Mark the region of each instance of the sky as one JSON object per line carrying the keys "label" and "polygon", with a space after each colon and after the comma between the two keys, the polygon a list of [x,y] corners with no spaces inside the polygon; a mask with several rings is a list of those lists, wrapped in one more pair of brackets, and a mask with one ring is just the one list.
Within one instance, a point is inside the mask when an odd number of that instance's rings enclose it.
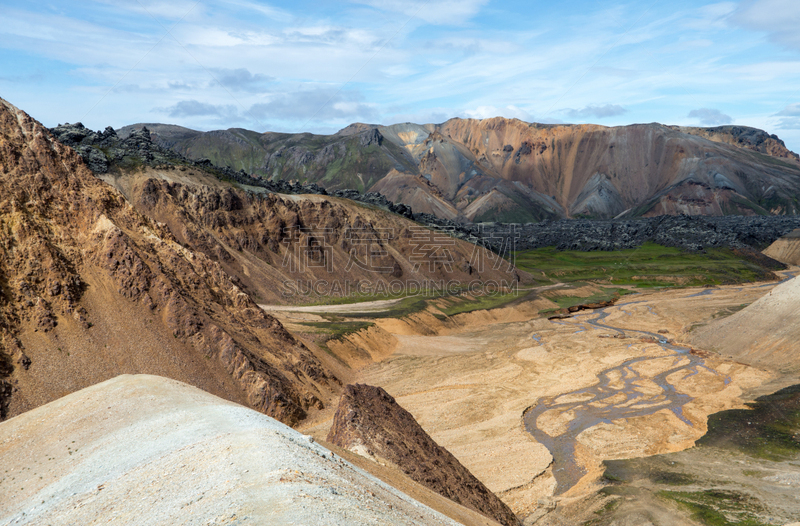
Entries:
{"label": "sky", "polygon": [[758,127],[781,137],[791,150],[800,151],[800,0],[750,0],[714,2],[676,0],[625,2],[616,1],[360,0],[271,2],[252,0],[75,0],[4,1],[0,14],[0,96],[47,125],[81,122],[94,130],[141,122],[171,123],[203,131],[236,127],[265,131],[332,133],[355,121],[387,125],[398,122],[439,123],[453,117],[484,118],[499,116],[546,123],[593,123],[611,126],[651,122],[697,126],[732,124]]}

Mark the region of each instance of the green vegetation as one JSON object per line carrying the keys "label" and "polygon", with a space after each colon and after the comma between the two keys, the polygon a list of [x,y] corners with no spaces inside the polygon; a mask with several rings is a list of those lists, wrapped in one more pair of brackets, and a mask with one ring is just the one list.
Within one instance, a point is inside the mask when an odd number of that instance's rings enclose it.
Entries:
{"label": "green vegetation", "polygon": [[341,321],[335,317],[331,317],[331,321],[321,322],[302,322],[298,324],[318,329],[326,335],[325,342],[333,340],[341,340],[346,336],[374,326],[374,323],[359,321]]}
{"label": "green vegetation", "polygon": [[351,318],[360,318],[364,317],[371,318],[402,318],[426,309],[431,298],[430,296],[417,295],[404,298],[397,303],[383,310],[372,312],[360,312],[342,313],[341,316]]}
{"label": "green vegetation", "polygon": [[599,281],[614,285],[634,285],[638,287],[665,287],[714,285],[738,283],[770,279],[773,275],[768,270],[729,249],[709,249],[704,253],[692,253],[651,243],[646,243],[639,248],[608,252],[559,251],[552,247],[516,252],[515,257],[516,266],[530,273],[537,279],[541,277],[557,282]]}
{"label": "green vegetation", "polygon": [[528,292],[522,293],[518,291],[499,291],[494,294],[471,295],[464,290],[431,290],[415,291],[406,290],[397,294],[388,293],[382,294],[356,294],[344,296],[333,296],[324,298],[324,303],[310,302],[303,306],[332,305],[349,305],[376,301],[401,300],[379,311],[371,311],[339,313],[339,317],[354,318],[401,318],[426,309],[432,301],[444,301],[445,306],[441,307],[441,319],[458,314],[478,310],[487,310],[506,305],[526,296]]}
{"label": "green vegetation", "polygon": [[707,434],[698,441],[698,445],[718,447],[739,450],[753,457],[776,461],[796,458],[800,452],[800,384],[760,398],[748,405],[751,409],[728,410],[709,416]]}
{"label": "green vegetation", "polygon": [[606,516],[618,508],[621,502],[620,498],[614,498],[605,503],[603,507],[595,511],[594,514],[599,516],[599,517],[587,521],[583,523],[583,526],[593,526],[604,522],[604,517]]}
{"label": "green vegetation", "polygon": [[694,477],[680,471],[681,465],[669,460],[669,455],[664,455],[641,459],[611,460],[604,462],[605,469],[604,478],[608,481],[614,483],[628,483],[634,480],[645,478],[649,479],[652,483],[660,485],[677,486],[689,485],[699,483]]}
{"label": "green vegetation", "polygon": [[525,296],[518,291],[494,294],[488,294],[477,296],[453,296],[443,299],[447,305],[439,309],[445,316],[452,316],[458,314],[480,310],[487,310],[504,306]]}
{"label": "green vegetation", "polygon": [[767,526],[758,520],[753,512],[761,509],[756,500],[746,495],[731,491],[719,490],[706,490],[699,492],[684,492],[662,491],[657,494],[662,497],[677,502],[690,511],[693,519],[710,526]]}
{"label": "green vegetation", "polygon": [[633,293],[626,289],[610,287],[601,287],[601,290],[589,296],[582,297],[578,296],[565,296],[557,291],[547,292],[543,294],[546,297],[557,304],[561,308],[568,308],[577,305],[583,305],[593,303],[599,303],[613,300],[623,295]]}
{"label": "green vegetation", "polygon": [[662,471],[655,471],[650,474],[651,481],[658,484],[677,486],[695,484],[697,481],[691,476],[685,473]]}

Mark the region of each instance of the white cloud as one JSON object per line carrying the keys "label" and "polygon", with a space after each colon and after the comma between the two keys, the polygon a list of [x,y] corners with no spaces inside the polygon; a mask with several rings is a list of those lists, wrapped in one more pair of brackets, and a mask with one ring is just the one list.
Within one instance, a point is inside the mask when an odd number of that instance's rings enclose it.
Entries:
{"label": "white cloud", "polygon": [[800,117],[800,102],[795,104],[791,104],[787,106],[782,110],[775,115],[779,116],[785,116]]}
{"label": "white cloud", "polygon": [[594,117],[600,119],[618,116],[625,114],[629,110],[619,105],[608,104],[604,105],[590,105],[580,109],[570,109],[566,111],[567,117],[574,119],[585,119]]}
{"label": "white cloud", "polygon": [[213,116],[223,118],[231,118],[238,119],[238,113],[236,107],[229,105],[217,105],[208,103],[204,103],[196,100],[183,100],[170,107],[164,108],[154,108],[154,111],[165,114],[172,118],[201,117]]}
{"label": "white cloud", "polygon": [[233,91],[258,92],[263,92],[266,85],[276,80],[274,77],[258,73],[254,74],[245,68],[232,69],[218,68],[211,71],[214,75],[214,81]]}
{"label": "white cloud", "polygon": [[800,50],[800,12],[800,3],[796,0],[744,0],[730,18],[733,22],[743,27],[753,30],[766,32],[771,41],[796,50]]}
{"label": "white cloud", "polygon": [[179,20],[203,11],[204,8],[202,3],[190,0],[174,0],[169,1],[149,0],[137,0],[126,2],[120,2],[116,0],[93,0],[97,3],[108,5],[114,8],[147,15],[159,19],[164,18],[163,22]]}
{"label": "white cloud", "polygon": [[430,24],[441,25],[453,25],[462,24],[476,15],[484,5],[488,3],[488,0],[441,0],[437,1],[423,0],[353,0],[353,3],[367,5],[379,10],[400,13],[406,16],[420,19]]}
{"label": "white cloud", "polygon": [[224,4],[235,6],[259,13],[271,19],[285,23],[290,21],[294,18],[291,13],[263,3],[245,0],[222,0],[223,5]]}
{"label": "white cloud", "polygon": [[717,30],[726,29],[729,24],[729,17],[737,8],[737,2],[720,2],[699,7],[690,14],[682,25],[686,28],[700,31],[706,33],[710,30]]}
{"label": "white cloud", "polygon": [[779,117],[777,127],[781,129],[796,130],[800,130],[800,103],[795,103],[787,106],[774,116]]}
{"label": "white cloud", "polygon": [[473,109],[463,111],[460,115],[467,118],[480,119],[484,119],[496,117],[516,118],[528,122],[532,122],[536,120],[531,113],[523,109],[513,105],[509,105],[504,107],[499,107],[487,105],[485,106],[479,106]]}
{"label": "white cloud", "polygon": [[702,125],[709,126],[718,126],[732,123],[733,119],[729,116],[716,109],[702,108],[690,111],[687,117],[693,119],[699,120]]}
{"label": "white cloud", "polygon": [[300,120],[329,121],[333,120],[368,121],[374,121],[379,118],[379,114],[374,104],[364,103],[362,94],[352,91],[341,91],[334,88],[317,88],[306,90],[276,94],[272,96],[269,102],[253,104],[248,113],[257,119],[285,120],[287,121]]}

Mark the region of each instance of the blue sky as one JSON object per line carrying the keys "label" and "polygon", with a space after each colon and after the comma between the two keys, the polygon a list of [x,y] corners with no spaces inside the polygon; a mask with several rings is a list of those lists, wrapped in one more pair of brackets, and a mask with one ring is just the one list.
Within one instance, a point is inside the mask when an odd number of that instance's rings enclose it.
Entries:
{"label": "blue sky", "polygon": [[167,122],[202,130],[242,127],[256,130],[334,132],[350,123],[441,122],[452,117],[511,117],[540,122],[598,123],[610,126],[644,122],[690,125],[742,124],[762,128],[783,138],[791,149],[800,152],[800,2],[793,0],[593,2],[585,1],[385,0],[265,2],[253,0],[138,0],[32,1],[3,0],[0,31],[0,95],[47,125],[80,121],[94,129],[140,122]]}

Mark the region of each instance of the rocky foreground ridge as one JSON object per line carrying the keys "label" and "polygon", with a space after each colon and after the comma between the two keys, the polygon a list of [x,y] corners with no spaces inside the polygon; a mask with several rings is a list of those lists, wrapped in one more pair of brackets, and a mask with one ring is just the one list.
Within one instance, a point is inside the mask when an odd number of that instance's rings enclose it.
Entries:
{"label": "rocky foreground ridge", "polygon": [[[587,217],[600,219],[665,215],[795,214],[799,208],[797,198],[800,188],[800,158],[776,136],[750,127],[684,128],[650,123],[611,128],[594,125],[545,125],[495,117],[483,120],[453,119],[441,124],[352,125],[333,135],[258,133],[241,129],[200,132],[170,125],[147,124],[154,142],[194,159],[208,158],[219,166],[246,167],[248,172],[264,179],[315,182],[331,190],[350,188],[381,193],[392,201],[410,206],[416,211],[460,222],[532,222],[544,219]],[[120,129],[121,137],[144,127],[140,124]]]}
{"label": "rocky foreground ridge", "polygon": [[359,384],[346,386],[339,403],[327,441],[338,446],[380,461],[389,462],[397,466],[411,478],[453,501],[475,510],[507,526],[516,526],[520,524],[513,512],[450,453],[434,441],[415,420],[413,416],[404,409],[382,388]]}

